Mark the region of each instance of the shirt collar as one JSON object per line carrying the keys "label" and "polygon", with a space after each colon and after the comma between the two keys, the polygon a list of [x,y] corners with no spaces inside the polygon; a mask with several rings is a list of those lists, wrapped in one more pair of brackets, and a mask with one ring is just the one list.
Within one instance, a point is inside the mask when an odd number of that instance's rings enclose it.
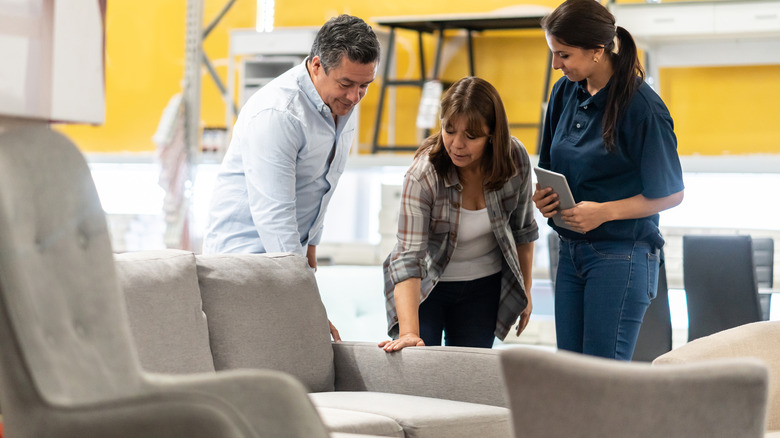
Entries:
{"label": "shirt collar", "polygon": [[301,67],[298,73],[297,80],[300,88],[317,110],[320,113],[324,116],[333,117],[330,109],[324,102],[315,87],[307,69],[307,64],[309,59],[308,57],[302,62]]}
{"label": "shirt collar", "polygon": [[609,81],[601,90],[599,90],[596,94],[591,96],[587,90],[587,81],[583,80],[578,82],[577,96],[579,101],[579,106],[582,107],[590,105],[600,108],[604,108],[612,81],[611,77]]}
{"label": "shirt collar", "polygon": [[456,166],[454,165],[451,165],[449,170],[445,176],[444,181],[445,187],[457,186],[456,188],[460,191],[460,184]]}

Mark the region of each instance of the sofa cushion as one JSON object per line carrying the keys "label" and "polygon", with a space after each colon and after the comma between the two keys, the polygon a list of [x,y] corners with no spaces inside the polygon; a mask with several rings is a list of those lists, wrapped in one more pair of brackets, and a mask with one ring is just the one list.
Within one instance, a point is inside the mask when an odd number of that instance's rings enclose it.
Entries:
{"label": "sofa cushion", "polygon": [[405,438],[404,430],[397,422],[390,418],[382,415],[357,411],[323,407],[317,409],[323,422],[330,432],[358,434],[363,434],[375,436]]}
{"label": "sofa cushion", "polygon": [[170,373],[190,373],[215,371],[209,343],[208,329],[202,305],[195,264],[195,256],[190,252],[178,250],[161,250],[116,254],[115,259],[118,277],[125,296],[131,328],[140,361],[144,369],[151,372]]}
{"label": "sofa cushion", "polygon": [[268,368],[287,372],[300,379],[310,391],[325,391],[334,389],[334,374],[333,355],[326,312],[321,300],[314,275],[304,256],[290,254],[214,254],[196,256],[198,275],[203,303],[207,317],[215,368],[219,370],[239,368]]}
{"label": "sofa cushion", "polygon": [[481,438],[502,437],[512,436],[509,410],[507,408],[455,401],[390,393],[337,391],[309,394],[317,409],[328,408],[350,410],[375,414],[391,418],[402,426],[407,438],[426,438],[430,437],[469,438],[477,436]]}

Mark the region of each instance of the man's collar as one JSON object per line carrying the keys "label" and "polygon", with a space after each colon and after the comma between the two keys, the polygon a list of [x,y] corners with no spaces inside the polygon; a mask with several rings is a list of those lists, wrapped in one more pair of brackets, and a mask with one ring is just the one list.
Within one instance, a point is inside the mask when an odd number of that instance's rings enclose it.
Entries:
{"label": "man's collar", "polygon": [[301,89],[320,113],[325,116],[332,117],[332,114],[330,109],[322,99],[313,82],[311,76],[308,63],[310,59],[307,57],[302,64],[302,68],[299,72],[297,80]]}

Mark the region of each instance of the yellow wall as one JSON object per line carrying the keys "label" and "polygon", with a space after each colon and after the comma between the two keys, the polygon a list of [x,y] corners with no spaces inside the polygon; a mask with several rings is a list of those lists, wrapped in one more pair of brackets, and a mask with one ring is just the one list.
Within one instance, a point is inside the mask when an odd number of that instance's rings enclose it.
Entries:
{"label": "yellow wall", "polygon": [[[106,86],[107,102],[106,123],[102,126],[68,126],[60,128],[87,152],[152,152],[155,147],[151,139],[166,103],[180,88],[184,64],[185,0],[139,0],[132,2],[113,2],[108,5],[107,27]],[[780,66],[666,69],[661,71],[662,95],[674,118],[681,154],[715,154],[780,153],[780,126],[777,106],[780,101]],[[492,82],[502,94],[511,123],[538,123],[548,49],[540,31],[485,32],[475,38],[476,73]],[[331,1],[309,0],[276,0],[276,26],[318,26],[335,14],[348,13],[360,16],[371,22],[370,17],[465,12],[481,12],[517,4],[509,0],[478,2],[458,0]],[[218,28],[205,42],[205,50],[225,80],[229,29],[254,27],[256,0],[238,0]],[[397,88],[396,144],[417,144],[418,136],[414,127],[420,92],[412,89]],[[224,126],[225,106],[208,74],[203,69],[202,126]],[[417,78],[416,33],[399,31],[397,50],[397,75],[402,78]],[[375,83],[361,106],[360,143],[370,143],[380,86]],[[465,49],[461,49],[443,70],[442,79],[452,81],[467,74]],[[537,141],[535,129],[517,129],[513,131],[533,153]],[[207,0],[204,15],[208,23],[227,0]],[[433,38],[426,36],[427,67],[432,66]],[[535,0],[534,4],[555,7],[560,0]],[[380,142],[385,142],[387,128],[384,123]]]}
{"label": "yellow wall", "polygon": [[[102,126],[62,126],[58,127],[86,152],[108,152],[113,153],[136,152],[151,152],[156,149],[151,137],[155,132],[163,110],[171,97],[180,92],[184,71],[186,16],[186,0],[138,0],[108,2],[106,22],[106,120]],[[225,81],[227,69],[228,33],[231,28],[250,28],[255,26],[256,0],[238,0],[219,25],[204,42],[204,49]],[[225,106],[214,83],[203,67],[201,114],[205,126],[225,126]],[[206,0],[204,8],[204,26],[210,22],[224,6],[227,0]]]}
{"label": "yellow wall", "polygon": [[695,154],[710,155],[755,153],[776,154],[780,152],[780,65],[769,66],[668,69],[663,69],[660,73],[661,96],[669,107],[675,122],[679,153],[686,155]]}

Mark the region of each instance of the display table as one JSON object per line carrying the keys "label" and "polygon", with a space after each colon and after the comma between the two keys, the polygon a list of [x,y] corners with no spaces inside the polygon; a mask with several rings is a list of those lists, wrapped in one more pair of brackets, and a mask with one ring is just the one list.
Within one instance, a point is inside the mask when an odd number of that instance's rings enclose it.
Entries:
{"label": "display table", "polygon": [[[383,151],[414,151],[419,146],[379,145],[379,136],[388,87],[401,86],[412,86],[422,88],[427,80],[439,80],[442,50],[446,31],[453,30],[466,31],[469,69],[469,75],[475,75],[473,40],[473,32],[494,30],[539,29],[541,19],[553,9],[534,5],[518,5],[486,13],[446,14],[381,17],[375,17],[370,20],[389,29],[389,40],[384,65],[384,70],[372,144],[372,153]],[[395,38],[397,29],[404,29],[418,32],[418,41],[420,72],[420,79],[406,80],[398,80],[391,77],[390,67],[395,55]],[[426,72],[423,45],[423,37],[425,33],[438,34],[434,64],[431,76],[426,79]],[[544,84],[543,103],[548,99],[551,60],[549,60]],[[544,117],[540,117],[540,123],[512,124],[516,127],[540,127]]]}

